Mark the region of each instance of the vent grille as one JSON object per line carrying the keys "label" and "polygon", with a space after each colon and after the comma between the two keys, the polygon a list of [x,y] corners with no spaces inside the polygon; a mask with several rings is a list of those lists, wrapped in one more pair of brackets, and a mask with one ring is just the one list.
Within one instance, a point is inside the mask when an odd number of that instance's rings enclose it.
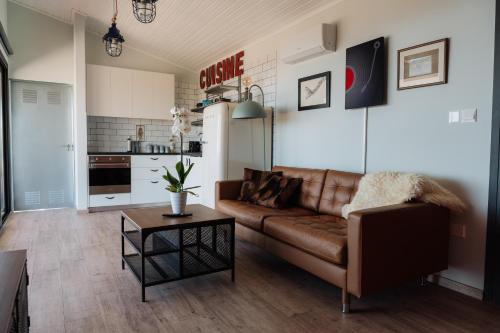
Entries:
{"label": "vent grille", "polygon": [[49,205],[57,205],[64,204],[65,199],[65,195],[64,190],[55,190],[53,191],[48,191],[48,201]]}
{"label": "vent grille", "polygon": [[30,192],[25,192],[24,195],[25,205],[29,206],[36,205],[40,205],[40,191],[34,191]]}
{"label": "vent grille", "polygon": [[38,102],[38,97],[37,90],[31,89],[23,89],[22,93],[22,97],[23,103],[37,104]]}
{"label": "vent grille", "polygon": [[61,103],[61,93],[57,91],[49,91],[47,94],[47,98],[48,104],[55,105],[60,105]]}

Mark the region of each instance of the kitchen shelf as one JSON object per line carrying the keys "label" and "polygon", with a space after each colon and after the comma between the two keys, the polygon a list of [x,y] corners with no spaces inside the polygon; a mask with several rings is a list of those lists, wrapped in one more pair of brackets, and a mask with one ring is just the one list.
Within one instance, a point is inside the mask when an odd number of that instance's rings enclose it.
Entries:
{"label": "kitchen shelf", "polygon": [[214,86],[205,90],[205,93],[209,95],[220,95],[226,92],[235,90],[237,91],[239,90],[239,86],[223,85],[224,84],[220,85]]}
{"label": "kitchen shelf", "polygon": [[200,120],[192,121],[191,124],[192,126],[196,126],[201,127],[203,126],[203,121],[201,118]]}

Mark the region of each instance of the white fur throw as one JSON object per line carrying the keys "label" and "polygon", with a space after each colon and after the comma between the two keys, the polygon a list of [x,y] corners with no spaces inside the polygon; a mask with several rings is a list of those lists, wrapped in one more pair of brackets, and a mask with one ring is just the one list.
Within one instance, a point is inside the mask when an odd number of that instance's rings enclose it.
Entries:
{"label": "white fur throw", "polygon": [[415,199],[422,202],[431,203],[448,208],[453,211],[461,213],[465,212],[466,206],[461,199],[434,181],[421,175],[413,174],[405,174],[397,172],[380,172],[366,175],[360,180],[357,192],[350,204],[343,205],[342,214],[344,218],[348,217],[349,213],[364,209],[391,205],[404,203]]}

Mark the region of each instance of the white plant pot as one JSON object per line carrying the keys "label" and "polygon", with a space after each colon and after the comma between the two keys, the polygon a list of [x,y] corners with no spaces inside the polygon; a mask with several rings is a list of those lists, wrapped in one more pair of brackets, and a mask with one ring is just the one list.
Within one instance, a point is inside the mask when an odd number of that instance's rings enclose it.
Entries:
{"label": "white plant pot", "polygon": [[171,203],[172,213],[175,214],[181,214],[185,213],[186,204],[188,192],[171,192],[170,195],[171,199]]}

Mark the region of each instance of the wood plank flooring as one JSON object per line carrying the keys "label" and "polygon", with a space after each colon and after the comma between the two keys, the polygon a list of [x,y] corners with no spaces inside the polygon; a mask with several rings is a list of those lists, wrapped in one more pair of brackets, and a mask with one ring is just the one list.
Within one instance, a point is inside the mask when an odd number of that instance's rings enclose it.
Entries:
{"label": "wood plank flooring", "polygon": [[341,293],[339,289],[245,242],[238,241],[236,248],[236,283],[231,283],[229,271],[153,287],[146,290],[147,303],[140,302],[140,287],[129,270],[121,271],[120,252],[120,221],[118,212],[78,214],[72,209],[47,211],[17,213],[12,215],[0,234],[0,250],[28,248],[28,268],[31,278],[29,289],[29,304],[32,326],[30,332],[288,332],[500,332],[500,307],[490,305],[434,285],[420,287],[415,283],[361,300],[353,299],[353,314],[341,315]]}

